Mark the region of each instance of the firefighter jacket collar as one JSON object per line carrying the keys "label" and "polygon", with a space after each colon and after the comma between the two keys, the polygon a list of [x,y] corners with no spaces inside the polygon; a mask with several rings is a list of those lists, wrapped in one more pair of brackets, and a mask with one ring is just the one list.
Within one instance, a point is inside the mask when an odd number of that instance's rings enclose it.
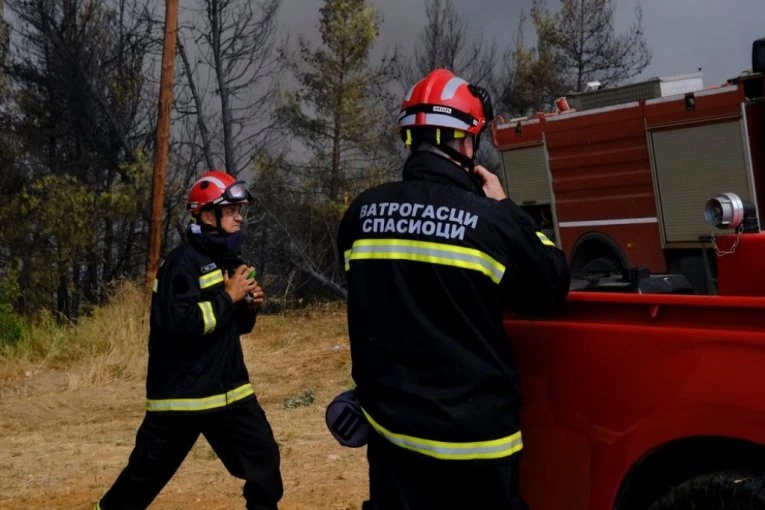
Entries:
{"label": "firefighter jacket collar", "polygon": [[219,235],[214,235],[202,228],[197,224],[191,224],[187,232],[187,238],[192,245],[215,260],[226,265],[230,262],[237,259],[241,253],[241,249],[243,242],[243,236],[241,232],[237,232],[233,234]]}
{"label": "firefighter jacket collar", "polygon": [[423,148],[413,153],[406,161],[403,172],[403,181],[418,180],[434,182],[450,185],[469,191],[483,197],[486,196],[479,182],[460,166],[446,157]]}

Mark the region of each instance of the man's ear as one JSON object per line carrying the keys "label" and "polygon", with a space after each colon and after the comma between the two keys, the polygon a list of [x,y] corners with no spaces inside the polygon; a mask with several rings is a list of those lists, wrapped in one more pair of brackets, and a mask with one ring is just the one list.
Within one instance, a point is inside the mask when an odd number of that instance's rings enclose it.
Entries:
{"label": "man's ear", "polygon": [[475,148],[472,144],[472,137],[468,136],[467,136],[463,138],[458,140],[460,143],[460,151],[462,154],[467,156],[468,150],[468,145],[470,144],[474,151]]}
{"label": "man's ear", "polygon": [[215,226],[216,222],[214,211],[209,209],[205,209],[200,212],[199,217],[199,221],[206,224],[210,226]]}

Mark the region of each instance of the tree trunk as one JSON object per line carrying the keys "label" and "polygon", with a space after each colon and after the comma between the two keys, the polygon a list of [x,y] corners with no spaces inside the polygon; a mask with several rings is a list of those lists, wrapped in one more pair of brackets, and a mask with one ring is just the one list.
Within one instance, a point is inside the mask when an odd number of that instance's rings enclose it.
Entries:
{"label": "tree trunk", "polygon": [[221,107],[221,113],[223,126],[224,161],[226,171],[230,174],[236,176],[239,170],[235,166],[235,153],[233,145],[232,126],[233,121],[232,116],[229,91],[224,69],[221,40],[221,32],[220,5],[219,0],[210,0],[210,17],[212,29],[212,47],[216,76],[219,92]]}
{"label": "tree trunk", "polygon": [[195,104],[197,116],[197,123],[202,141],[202,146],[204,158],[208,169],[214,169],[215,165],[212,155],[209,133],[204,117],[203,104],[197,88],[185,48],[179,36],[177,40],[177,46],[181,57],[190,91]]}

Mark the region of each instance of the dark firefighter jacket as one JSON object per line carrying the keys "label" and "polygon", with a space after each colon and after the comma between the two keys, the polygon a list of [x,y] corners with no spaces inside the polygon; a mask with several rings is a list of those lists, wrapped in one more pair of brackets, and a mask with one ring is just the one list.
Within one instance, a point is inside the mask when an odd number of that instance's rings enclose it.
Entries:
{"label": "dark firefighter jacket", "polygon": [[147,388],[147,411],[152,412],[178,412],[182,413],[215,411],[252,396],[253,392],[244,360],[239,337],[251,331],[255,324],[256,312],[247,308],[243,301],[234,305],[224,289],[223,271],[232,270],[241,263],[236,254],[229,253],[226,246],[211,236],[202,234],[197,226],[193,225],[187,234],[188,241],[169,253],[162,262],[155,281],[151,307]]}
{"label": "dark firefighter jacket", "polygon": [[536,232],[531,218],[509,199],[498,201],[487,198],[481,188],[464,170],[434,153],[418,151],[407,160],[401,182],[388,183],[365,191],[352,203],[341,222],[338,244],[348,282],[348,315],[353,377],[357,385],[356,393],[365,415],[377,432],[396,445],[433,457],[452,460],[502,459],[522,449],[519,421],[520,390],[513,353],[502,326],[503,313],[507,308],[526,313],[549,312],[564,300],[569,288],[569,273],[564,254],[542,234]]}

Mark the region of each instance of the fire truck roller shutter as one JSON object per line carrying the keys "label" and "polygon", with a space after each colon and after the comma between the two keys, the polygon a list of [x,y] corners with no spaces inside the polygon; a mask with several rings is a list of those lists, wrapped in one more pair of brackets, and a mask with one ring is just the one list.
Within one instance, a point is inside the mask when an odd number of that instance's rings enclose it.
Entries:
{"label": "fire truck roller shutter", "polygon": [[752,201],[754,196],[752,175],[749,162],[748,145],[744,139],[745,130],[740,120],[651,132],[651,138],[656,185],[664,237],[666,244],[697,242],[701,238],[709,235],[710,229],[701,213],[709,197],[719,194],[721,190],[736,193],[744,200]]}

